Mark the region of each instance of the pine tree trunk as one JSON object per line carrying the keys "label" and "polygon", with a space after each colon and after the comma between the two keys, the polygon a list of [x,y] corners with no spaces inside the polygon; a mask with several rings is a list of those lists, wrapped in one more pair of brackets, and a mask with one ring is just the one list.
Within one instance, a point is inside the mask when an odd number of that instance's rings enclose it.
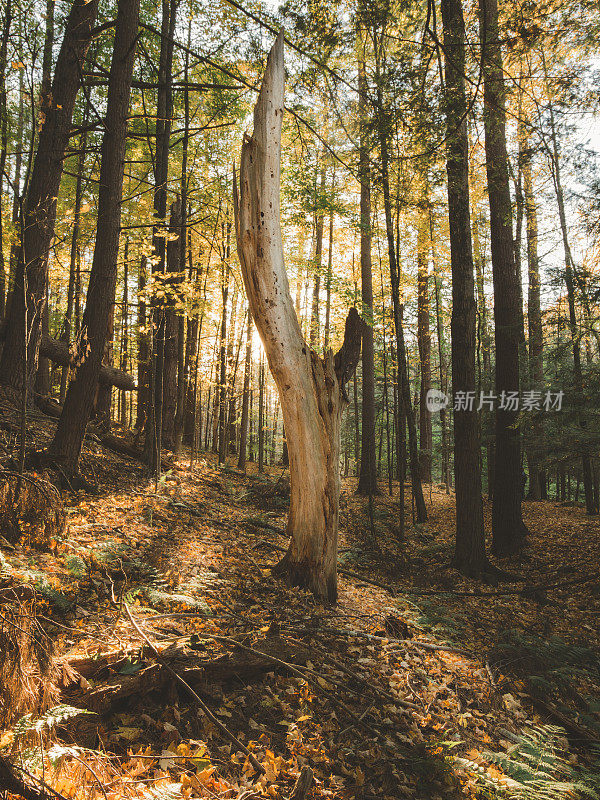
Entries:
{"label": "pine tree trunk", "polygon": [[[580,403],[584,397],[584,385],[581,361],[581,345],[577,322],[574,279],[575,266],[570,247],[561,178],[557,136],[552,102],[550,104],[550,114],[553,176],[563,243],[565,263],[565,280],[567,291],[569,315],[569,326],[573,356],[573,368],[576,402]],[[582,472],[586,510],[589,515],[594,515],[598,513],[598,508],[594,501],[592,469],[590,454],[585,447],[582,457]],[[579,425],[584,431],[586,427],[586,421],[580,409],[579,414]]]}
{"label": "pine tree trunk", "polygon": [[12,22],[12,0],[7,0],[5,8],[3,29],[0,44],[0,321],[4,318],[6,294],[6,271],[3,244],[3,224],[4,218],[3,214],[4,192],[4,176],[8,151],[8,114],[6,80],[8,44]]}
{"label": "pine tree trunk", "polygon": [[315,223],[315,250],[313,263],[314,275],[314,279],[310,325],[310,347],[314,349],[318,347],[319,342],[320,322],[320,291],[322,260],[322,252],[324,225],[323,195],[325,188],[325,165],[321,167],[320,184],[316,200]]}
{"label": "pine tree trunk", "polygon": [[89,354],[81,353],[82,364],[78,367],[75,379],[70,383],[56,431],[49,448],[49,455],[52,460],[61,463],[68,472],[76,474],[82,445],[93,401],[94,391],[98,381],[111,310],[114,305],[117,272],[125,150],[130,97],[139,15],[139,0],[121,0],[118,7],[112,59],[110,68],[105,130],[102,141],[98,204],[97,233],[83,322],[90,348]]}
{"label": "pine tree trunk", "polygon": [[362,353],[361,442],[360,471],[358,485],[358,493],[364,495],[378,494],[375,443],[376,416],[375,411],[375,378],[373,322],[373,288],[371,247],[372,241],[371,218],[371,198],[368,133],[367,128],[366,94],[367,90],[364,57],[364,53],[361,53],[358,66],[360,135],[359,166],[360,190],[360,248],[362,313],[366,323],[363,329]]}
{"label": "pine tree trunk", "polygon": [[291,583],[309,588],[318,597],[335,600],[337,596],[337,544],[340,480],[339,470],[341,413],[345,400],[344,385],[352,376],[360,355],[361,322],[356,311],[351,310],[347,320],[344,344],[336,357],[330,351],[322,358],[309,348],[302,335],[294,309],[284,263],[280,219],[280,157],[284,83],[283,33],[281,31],[269,56],[263,83],[255,109],[253,135],[244,139],[240,169],[240,189],[235,191],[236,229],[240,262],[251,311],[266,352],[270,368],[279,392],[289,452],[291,494],[287,530],[291,538],[288,551],[274,572],[286,576]]}
{"label": "pine tree trunk", "polygon": [[[0,381],[9,399],[14,401],[23,390],[24,362],[26,358],[27,383],[31,383],[37,370],[39,347],[41,341],[43,312],[48,284],[48,258],[55,227],[57,200],[63,168],[64,153],[68,143],[74,106],[80,83],[81,66],[85,59],[98,9],[98,0],[74,0],[67,21],[63,42],[57,59],[52,90],[43,100],[42,111],[44,117],[23,210],[22,239],[15,268],[15,284],[7,320],[6,335],[0,363]],[[28,346],[25,354],[22,338],[25,327],[28,331]]]}
{"label": "pine tree trunk", "polygon": [[417,286],[418,290],[417,305],[417,332],[421,378],[419,398],[419,452],[421,475],[423,482],[432,483],[432,418],[426,402],[427,395],[431,388],[431,346],[430,323],[428,254],[429,248],[429,207],[428,188],[424,185],[418,211],[417,254]]}
{"label": "pine tree trunk", "polygon": [[[446,57],[445,68],[446,86],[445,97],[447,128],[447,164],[449,221],[452,279],[452,391],[455,399],[463,392],[474,392],[476,384],[476,306],[470,218],[467,113],[464,73],[465,67],[464,19],[461,0],[442,0],[442,12]],[[479,430],[476,410],[472,407],[460,408],[454,407],[454,463],[456,502],[456,529],[455,564],[460,571],[472,576],[479,575],[487,566],[483,523],[479,442]]]}
{"label": "pine tree trunk", "polygon": [[252,321],[251,316],[248,312],[248,317],[246,335],[246,346],[244,366],[243,393],[241,418],[240,427],[240,439],[238,465],[238,469],[245,470],[246,466],[246,455],[248,432],[250,391],[250,380],[252,337]]}
{"label": "pine tree trunk", "polygon": [[389,184],[388,127],[386,123],[382,94],[378,81],[378,129],[382,164],[381,168],[385,217],[393,304],[398,366],[399,393],[408,427],[409,454],[412,488],[416,509],[416,520],[420,523],[427,521],[427,512],[423,495],[420,470],[416,425],[412,409],[409,380],[400,297],[400,284],[396,256]]}
{"label": "pine tree trunk", "polygon": [[[524,205],[525,209],[528,269],[528,332],[530,389],[543,392],[543,334],[540,293],[540,272],[539,268],[537,212],[534,194],[532,171],[532,158],[525,128],[521,140]],[[542,483],[546,481],[540,466],[540,453],[544,444],[544,427],[541,419],[533,419],[531,432],[533,440],[527,450],[529,470],[529,499],[539,501],[542,497]]]}
{"label": "pine tree trunk", "polygon": [[259,369],[259,387],[258,410],[258,470],[259,474],[264,473],[264,434],[265,422],[264,418],[265,394],[265,382],[264,361],[261,353]]}
{"label": "pine tree trunk", "polygon": [[[328,351],[330,344],[331,297],[332,269],[333,251],[334,229],[334,211],[332,205],[329,214],[329,230],[328,257],[326,279],[326,307],[324,333],[324,352]],[[334,164],[332,176],[331,189],[332,199],[335,195],[336,173]]]}
{"label": "pine tree trunk", "polygon": [[520,327],[519,290],[516,273],[512,232],[512,212],[506,144],[505,99],[502,58],[499,36],[497,0],[480,0],[482,57],[484,84],[484,116],[486,163],[490,217],[490,231],[494,293],[495,344],[496,354],[496,430],[494,484],[492,516],[493,552],[500,556],[511,555],[520,549],[526,531],[521,512],[521,455],[518,411],[500,407],[502,392],[519,394],[519,349]]}
{"label": "pine tree trunk", "polygon": [[[443,394],[447,394],[448,390],[447,371],[445,352],[445,341],[442,315],[441,282],[441,277],[438,273],[436,255],[432,252],[436,306],[436,323],[438,350],[440,388]],[[445,485],[447,494],[450,490],[449,485],[450,481],[449,477],[450,469],[448,425],[448,409],[444,406],[440,411],[441,443],[441,480]],[[432,231],[432,242],[434,240]]]}
{"label": "pine tree trunk", "polygon": [[[84,130],[79,139],[80,153],[78,159],[78,165],[75,192],[74,215],[70,253],[69,280],[67,294],[67,306],[64,319],[61,340],[69,346],[73,329],[73,320],[75,296],[75,288],[77,273],[78,247],[81,217],[81,209],[83,193],[83,174],[87,136]],[[65,399],[69,374],[69,367],[63,367],[61,375],[60,390],[60,403],[63,404]],[[83,125],[87,125],[87,104],[83,119]]]}
{"label": "pine tree trunk", "polygon": [[[154,206],[155,216],[159,221],[153,231],[154,262],[152,268],[153,275],[166,273],[166,243],[164,233],[167,223],[167,190],[170,140],[172,113],[172,74],[173,44],[176,16],[177,0],[162,0],[161,38],[158,74],[155,173]],[[164,365],[166,333],[166,315],[164,303],[155,295],[152,299],[152,322],[154,330],[149,375],[150,390],[144,454],[150,470],[159,478],[162,446]]]}
{"label": "pine tree trunk", "polygon": [[[126,238],[124,249],[123,293],[122,298],[121,321],[121,360],[120,367],[122,371],[126,372],[129,365],[128,353],[129,349],[129,335],[128,314],[129,310],[128,285],[129,271],[128,267],[129,251],[128,241]],[[121,390],[120,395],[121,404],[120,415],[120,422],[122,427],[126,428],[128,423],[127,416],[127,396],[125,392]]]}
{"label": "pine tree trunk", "polygon": [[183,266],[180,262],[181,252],[181,221],[182,207],[179,199],[170,206],[169,240],[167,244],[166,283],[169,288],[169,295],[166,302],[165,315],[165,340],[164,344],[162,438],[163,444],[170,449],[174,449],[175,439],[175,422],[177,407],[178,387],[177,378],[179,354],[179,316],[176,310],[175,290],[179,280],[177,276]]}
{"label": "pine tree trunk", "polygon": [[223,245],[224,251],[222,263],[221,282],[222,305],[220,335],[219,360],[218,412],[218,454],[220,465],[225,462],[227,450],[226,435],[226,411],[227,389],[227,307],[229,288],[229,265],[227,251],[227,246],[224,241]]}
{"label": "pine tree trunk", "polygon": [[[112,392],[112,386],[109,384],[101,384],[97,388],[93,414],[99,425],[108,430],[111,424]],[[105,337],[104,351],[102,360],[102,364],[106,366],[112,366],[113,355],[114,322],[115,306],[114,299],[110,310],[108,321],[108,325]]]}
{"label": "pine tree trunk", "polygon": [[135,428],[140,434],[143,430],[147,419],[149,399],[149,359],[150,353],[148,332],[146,331],[147,321],[146,313],[147,307],[145,298],[147,261],[146,256],[142,256],[139,268],[138,277],[137,335],[138,356],[137,361],[137,381],[138,385],[137,400],[137,407]]}
{"label": "pine tree trunk", "polygon": [[[179,239],[180,246],[179,259],[180,282],[182,282],[186,267],[186,250],[188,243],[187,227],[188,205],[188,160],[190,112],[189,101],[189,52],[186,52],[184,74],[185,89],[184,94],[184,129],[182,147],[181,192],[181,223]],[[174,426],[174,451],[177,456],[181,453],[183,442],[186,408],[186,393],[189,382],[189,347],[184,343],[186,328],[185,316],[180,309],[178,316],[178,354],[177,377],[177,405]],[[188,49],[191,43],[191,16],[188,22]]]}

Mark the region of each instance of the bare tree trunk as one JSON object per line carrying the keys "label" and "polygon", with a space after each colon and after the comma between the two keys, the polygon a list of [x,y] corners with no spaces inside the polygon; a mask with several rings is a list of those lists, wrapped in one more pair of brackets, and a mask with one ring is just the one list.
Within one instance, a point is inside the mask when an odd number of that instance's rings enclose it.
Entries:
{"label": "bare tree trunk", "polygon": [[[152,269],[153,274],[164,274],[166,266],[166,243],[164,233],[167,223],[167,190],[170,138],[172,115],[172,75],[173,41],[176,16],[177,0],[162,0],[161,41],[158,74],[154,207],[155,215],[160,222],[153,229],[153,246],[155,257]],[[166,316],[163,304],[157,297],[152,297],[152,307],[153,343],[150,370],[150,395],[144,452],[150,471],[158,478],[160,473],[162,442],[163,408],[163,388]]]}
{"label": "bare tree trunk", "polygon": [[250,380],[252,337],[252,319],[250,313],[248,313],[246,336],[246,346],[244,366],[243,393],[241,418],[240,429],[240,439],[238,465],[238,469],[245,470],[246,466],[246,455],[248,431],[250,391]]}
{"label": "bare tree trunk", "polygon": [[0,320],[4,319],[6,294],[6,272],[3,245],[3,207],[4,193],[3,189],[8,147],[8,115],[6,82],[7,52],[12,20],[12,0],[7,0],[5,9],[0,48]]}
{"label": "bare tree trunk", "polygon": [[[126,372],[128,367],[129,334],[128,313],[129,300],[128,287],[129,272],[128,265],[129,253],[128,240],[126,239],[124,250],[123,292],[122,299],[121,324],[121,370]],[[127,428],[127,411],[126,392],[120,391],[121,406],[120,421],[123,428]]]}
{"label": "bare tree trunk", "polygon": [[148,333],[146,329],[147,323],[146,311],[147,307],[145,298],[147,261],[146,256],[142,256],[138,274],[138,289],[137,334],[138,355],[137,364],[137,380],[138,384],[136,420],[135,427],[137,431],[141,433],[147,421],[149,398],[149,366],[148,362],[150,354]]}
{"label": "bare tree trunk", "polygon": [[[100,425],[107,429],[110,429],[111,421],[112,395],[112,386],[107,384],[103,384],[98,386],[96,393],[96,400],[94,406],[93,414]],[[112,368],[113,354],[114,324],[115,304],[113,295],[113,300],[110,311],[108,321],[108,325],[105,337],[104,351],[102,361],[102,365]]]}
{"label": "bare tree trunk", "polygon": [[[464,20],[461,0],[442,0],[442,13],[446,54],[445,68],[446,92],[448,201],[452,278],[452,386],[454,398],[461,397],[460,393],[474,392],[476,384],[475,356],[476,336],[476,306],[469,203],[467,112],[464,74],[465,62]],[[468,405],[454,409],[454,464],[456,495],[456,540],[454,564],[464,573],[473,576],[479,575],[487,566],[482,508],[478,420],[476,410]]]}
{"label": "bare tree trunk", "polygon": [[180,263],[181,253],[181,226],[182,204],[178,198],[171,206],[169,230],[169,240],[167,244],[167,271],[166,282],[169,286],[169,296],[166,302],[165,315],[165,338],[164,342],[162,440],[168,448],[173,449],[175,442],[175,420],[177,408],[178,386],[177,380],[179,353],[179,316],[176,310],[176,302],[174,293],[179,282],[178,274],[184,266]]}
{"label": "bare tree trunk", "polygon": [[225,462],[227,450],[226,435],[226,409],[227,387],[227,306],[229,290],[229,256],[228,251],[229,245],[223,240],[223,255],[221,267],[221,284],[222,304],[219,357],[219,376],[218,399],[219,404],[218,423],[218,455],[220,464]]}
{"label": "bare tree trunk", "polygon": [[313,265],[314,271],[314,280],[310,326],[310,348],[316,349],[319,343],[320,321],[320,314],[319,310],[320,302],[320,286],[321,280],[323,233],[324,229],[324,209],[323,205],[324,201],[323,195],[325,190],[325,166],[323,162],[320,177],[320,185],[317,191],[315,217],[315,249]]}
{"label": "bare tree trunk", "polygon": [[[75,288],[77,272],[78,247],[81,217],[81,209],[83,193],[83,174],[87,136],[84,131],[80,136],[79,141],[80,155],[79,153],[75,193],[74,216],[71,240],[69,276],[67,295],[67,306],[60,339],[68,345],[71,339],[75,296]],[[64,367],[61,374],[60,393],[60,403],[63,404],[66,395],[69,367]],[[87,125],[87,107],[83,119],[83,125]]]}
{"label": "bare tree trunk", "polygon": [[431,388],[431,348],[428,257],[429,253],[429,234],[430,222],[427,177],[423,176],[423,185],[418,211],[417,252],[417,281],[418,293],[417,332],[421,380],[419,396],[419,454],[422,480],[428,483],[432,481],[432,418],[427,406],[427,395]]}
{"label": "bare tree trunk", "polygon": [[[324,337],[324,353],[329,349],[330,341],[331,298],[332,267],[334,228],[334,212],[332,204],[329,214],[329,230],[328,257],[326,279],[326,307]],[[333,166],[331,189],[332,199],[335,192],[336,179],[335,162]]]}
{"label": "bare tree trunk", "polygon": [[[184,74],[185,89],[184,94],[184,129],[182,147],[181,194],[181,218],[179,264],[180,277],[179,282],[183,280],[186,267],[186,248],[188,243],[187,228],[188,202],[188,160],[190,111],[189,102],[189,52],[186,52]],[[174,426],[174,451],[177,456],[181,453],[185,422],[186,396],[186,389],[189,382],[189,363],[188,355],[190,349],[185,347],[186,318],[180,309],[178,316],[178,356],[177,379],[177,405]],[[191,17],[188,23],[188,49],[191,43]]]}
{"label": "bare tree trunk", "polygon": [[412,408],[402,314],[402,305],[400,299],[400,283],[396,258],[389,183],[389,162],[387,126],[379,77],[378,84],[378,127],[382,166],[382,183],[390,268],[391,286],[393,304],[398,366],[399,393],[408,427],[409,455],[412,489],[416,507],[416,518],[419,523],[427,521],[427,513],[422,488],[420,469],[416,426]]}
{"label": "bare tree trunk", "polygon": [[508,407],[500,408],[501,393],[519,393],[519,349],[520,327],[519,292],[515,264],[505,124],[505,97],[501,48],[499,36],[497,0],[480,0],[482,59],[484,82],[484,113],[486,164],[488,189],[493,278],[496,357],[496,435],[493,506],[492,514],[493,552],[501,557],[519,551],[526,529],[522,519],[521,504],[521,455],[518,411]]}
{"label": "bare tree trunk", "polygon": [[[46,0],[45,30],[42,69],[42,80],[40,92],[41,105],[48,102],[47,100],[51,87],[52,48],[54,37],[54,0]],[[35,380],[34,391],[36,397],[47,397],[51,394],[50,360],[40,355]],[[49,321],[48,292],[47,287],[45,304],[42,314],[42,336],[50,336]]]}
{"label": "bare tree trunk", "polygon": [[102,142],[98,205],[97,234],[83,323],[90,348],[89,355],[83,350],[75,378],[70,384],[55,434],[49,448],[49,458],[64,465],[68,472],[76,473],[82,444],[92,405],[94,390],[98,382],[110,314],[114,301],[116,287],[124,164],[129,105],[139,17],[139,0],[121,0],[118,7],[112,60],[110,70],[105,130]]}
{"label": "bare tree trunk", "polygon": [[[541,311],[537,213],[534,192],[532,172],[532,157],[529,145],[526,128],[522,124],[520,142],[526,227],[528,270],[528,331],[530,388],[541,392],[543,388],[543,332]],[[527,454],[529,469],[529,499],[539,501],[542,497],[542,482],[545,481],[545,476],[540,467],[540,452],[543,447],[544,427],[540,419],[535,419],[532,424],[531,434],[533,438],[527,449]]]}
{"label": "bare tree trunk", "polygon": [[[577,321],[574,280],[575,266],[569,242],[564,200],[560,169],[560,161],[553,106],[550,102],[550,117],[552,146],[551,157],[554,185],[557,201],[563,244],[565,264],[565,281],[566,285],[569,315],[569,326],[573,356],[573,366],[576,401],[580,402],[584,396],[584,386],[581,362],[581,344]],[[592,468],[590,455],[586,446],[582,455],[582,472],[586,510],[589,515],[594,515],[598,513],[598,509],[594,501]],[[579,427],[585,430],[586,422],[580,409],[579,416]]]}
{"label": "bare tree trunk", "polygon": [[344,344],[336,357],[330,350],[322,359],[309,348],[302,335],[294,309],[284,263],[280,219],[280,168],[281,126],[284,102],[283,30],[278,36],[269,57],[263,82],[255,109],[253,136],[245,138],[242,149],[239,194],[235,186],[236,227],[239,257],[251,311],[265,348],[270,368],[279,391],[289,451],[291,495],[287,529],[291,539],[288,551],[274,572],[285,576],[293,583],[309,588],[317,596],[334,601],[337,596],[337,544],[340,480],[339,469],[341,412],[346,400],[344,385],[352,376],[360,355],[361,322],[356,310],[351,310],[347,320]]}
{"label": "bare tree trunk", "polygon": [[[367,91],[364,55],[364,51],[360,54],[358,68],[359,92],[360,144],[359,161],[360,195],[360,246],[362,313],[365,323],[363,330],[362,351],[361,446],[360,469],[358,485],[358,493],[364,495],[378,494],[375,442],[375,378],[373,322],[373,288],[371,246],[372,242],[371,219],[371,197],[369,155],[369,142],[367,130]],[[363,47],[361,41],[358,46]]]}
{"label": "bare tree trunk", "polygon": [[[42,103],[43,122],[39,134],[38,146],[23,208],[22,237],[15,269],[15,285],[7,318],[7,332],[0,362],[0,380],[11,399],[23,388],[23,361],[27,363],[27,382],[32,381],[37,369],[39,348],[48,280],[48,259],[55,226],[57,200],[63,168],[64,153],[69,139],[73,110],[80,81],[80,73],[91,38],[91,33],[97,14],[98,0],[74,0],[68,19],[62,45],[57,59],[52,90]],[[26,357],[23,351],[22,334],[26,318],[28,322],[29,339]]]}
{"label": "bare tree trunk", "polygon": [[[448,387],[443,318],[443,313],[441,293],[441,278],[438,272],[436,256],[432,249],[433,272],[436,306],[436,322],[439,368],[440,391],[447,396]],[[446,407],[441,407],[440,412],[441,442],[441,480],[445,484],[447,493],[449,493],[449,482],[450,464],[448,438],[448,411]],[[434,240],[433,223],[433,215],[431,219],[432,233],[432,244]]]}
{"label": "bare tree trunk", "polygon": [[264,442],[265,414],[264,410],[265,404],[265,380],[264,359],[261,353],[259,368],[259,389],[258,412],[258,471],[261,475],[264,471]]}

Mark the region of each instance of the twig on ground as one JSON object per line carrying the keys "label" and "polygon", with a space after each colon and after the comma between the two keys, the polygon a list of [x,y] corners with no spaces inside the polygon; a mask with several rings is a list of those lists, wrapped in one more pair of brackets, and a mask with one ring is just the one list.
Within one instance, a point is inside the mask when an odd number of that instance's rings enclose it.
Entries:
{"label": "twig on ground", "polygon": [[[18,795],[26,800],[48,800],[52,797],[58,798],[58,800],[68,800],[62,794],[56,791],[40,779],[30,773],[22,767],[13,765],[6,759],[0,756],[0,788],[8,790],[11,793]],[[21,772],[29,778],[41,786],[41,790],[29,786],[15,773],[15,769]]]}
{"label": "twig on ground", "polygon": [[237,739],[229,730],[212,712],[207,705],[187,682],[174,670],[170,666],[162,657],[149,638],[139,626],[131,613],[128,605],[123,600],[123,607],[133,626],[141,637],[144,639],[150,648],[156,660],[186,689],[199,705],[209,719],[229,741],[233,743],[242,752],[246,755],[254,768],[261,774],[265,774],[266,770],[244,744]]}

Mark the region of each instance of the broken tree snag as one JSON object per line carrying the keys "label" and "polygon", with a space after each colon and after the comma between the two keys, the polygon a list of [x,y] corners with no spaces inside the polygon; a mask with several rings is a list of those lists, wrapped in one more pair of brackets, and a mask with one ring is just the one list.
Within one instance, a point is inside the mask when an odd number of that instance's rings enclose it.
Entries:
{"label": "broken tree snag", "polygon": [[361,319],[354,308],[348,315],[344,345],[336,356],[329,350],[322,359],[310,348],[302,335],[292,301],[284,262],[280,218],[280,168],[281,128],[284,105],[284,34],[281,30],[270,52],[262,85],[254,111],[254,129],[252,137],[245,136],[242,147],[239,183],[234,182],[234,204],[238,253],[251,312],[265,349],[270,369],[278,388],[288,445],[291,490],[287,530],[290,540],[288,551],[274,572],[287,578],[292,584],[309,588],[318,597],[334,601],[337,596],[337,575],[336,571],[340,480],[339,471],[341,413],[346,403],[344,385],[353,374],[360,352]]}

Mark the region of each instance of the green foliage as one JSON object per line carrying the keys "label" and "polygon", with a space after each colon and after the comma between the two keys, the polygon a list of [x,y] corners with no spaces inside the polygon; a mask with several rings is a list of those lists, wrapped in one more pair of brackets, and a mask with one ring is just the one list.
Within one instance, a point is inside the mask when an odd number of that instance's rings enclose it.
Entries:
{"label": "green foliage", "polygon": [[64,704],[62,704],[48,710],[45,714],[35,719],[32,714],[27,714],[18,720],[13,729],[14,737],[19,737],[31,732],[40,733],[46,729],[49,730],[61,723],[82,714],[93,714],[94,712]]}
{"label": "green foliage", "polygon": [[65,565],[69,573],[76,578],[83,578],[87,573],[87,565],[83,558],[74,554],[66,556]]}
{"label": "green foliage", "polygon": [[454,616],[450,616],[445,609],[440,605],[440,601],[423,599],[420,599],[418,605],[418,611],[414,622],[420,627],[424,629],[445,637],[451,640],[459,640],[464,631],[464,625],[461,620]]}
{"label": "green foliage", "polygon": [[568,756],[568,747],[565,731],[561,728],[547,725],[530,727],[517,736],[506,731],[504,735],[514,743],[505,753],[484,752],[483,758],[500,768],[503,774],[501,778],[488,772],[478,764],[466,758],[457,758],[456,762],[471,773],[491,797],[506,797],[527,800],[564,800],[575,797],[598,799],[600,773],[593,771],[584,772],[575,768]]}

